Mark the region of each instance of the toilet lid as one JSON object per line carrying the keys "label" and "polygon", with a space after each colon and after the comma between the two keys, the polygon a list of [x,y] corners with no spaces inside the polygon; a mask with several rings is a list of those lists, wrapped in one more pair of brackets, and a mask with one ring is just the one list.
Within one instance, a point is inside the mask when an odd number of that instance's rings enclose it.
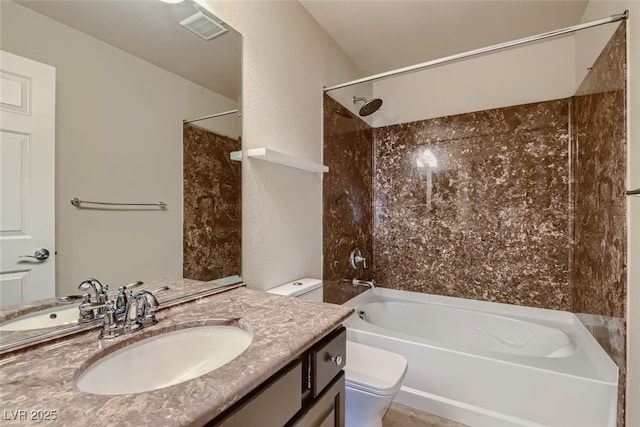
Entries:
{"label": "toilet lid", "polygon": [[347,387],[355,388],[371,393],[384,395],[392,393],[398,388],[406,372],[407,366],[407,361],[405,357],[399,354],[361,344],[347,340],[346,346],[347,362],[344,368]]}

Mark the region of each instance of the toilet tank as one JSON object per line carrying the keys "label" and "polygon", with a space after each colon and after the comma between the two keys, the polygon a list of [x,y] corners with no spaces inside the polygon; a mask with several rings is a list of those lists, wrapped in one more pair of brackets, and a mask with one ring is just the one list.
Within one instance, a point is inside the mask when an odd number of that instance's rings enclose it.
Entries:
{"label": "toilet tank", "polygon": [[319,279],[307,278],[303,278],[275,287],[267,291],[269,293],[286,296],[296,297],[302,299],[323,302],[323,282]]}

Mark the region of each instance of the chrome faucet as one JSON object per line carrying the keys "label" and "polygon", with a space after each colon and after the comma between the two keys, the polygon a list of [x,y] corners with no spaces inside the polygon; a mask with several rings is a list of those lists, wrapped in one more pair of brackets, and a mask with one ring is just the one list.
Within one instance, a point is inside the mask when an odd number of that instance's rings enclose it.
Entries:
{"label": "chrome faucet", "polygon": [[113,300],[109,300],[107,293],[108,286],[102,284],[96,279],[90,278],[82,281],[78,288],[82,290],[93,290],[96,296],[96,302],[92,302],[90,293],[82,294],[82,302],[79,306],[79,323],[85,323],[98,319],[102,319],[102,328],[99,338],[112,338],[135,331],[156,323],[155,312],[160,305],[154,294],[169,290],[166,286],[151,292],[144,290],[134,294],[131,289],[142,285],[143,281],[136,281],[119,287],[117,294]]}
{"label": "chrome faucet", "polygon": [[[155,311],[159,305],[158,301],[152,293],[147,291],[140,291],[133,295],[131,290],[125,292],[129,293],[126,309],[120,314],[116,308],[116,300],[108,301],[104,304],[88,303],[85,308],[88,310],[96,308],[104,308],[104,312],[102,328],[99,338],[104,339],[114,338],[118,336],[136,331],[157,323],[155,316]],[[81,304],[81,312],[83,307]]]}
{"label": "chrome faucet", "polygon": [[133,296],[127,305],[124,323],[125,332],[131,332],[156,323],[155,312],[159,305],[159,304],[155,296],[150,291],[140,291]]}
{"label": "chrome faucet", "polygon": [[351,282],[353,287],[355,288],[358,286],[365,286],[371,289],[375,289],[374,281],[373,279],[369,281],[353,278]]}
{"label": "chrome faucet", "polygon": [[[92,317],[89,316],[88,312],[82,313],[82,309],[80,309],[80,321],[85,322],[93,319],[94,318],[102,318],[106,309],[104,305],[108,300],[108,284],[101,284],[97,279],[89,278],[82,281],[78,287],[78,289],[84,291],[93,290],[96,299],[96,303],[95,307],[96,311],[95,315]],[[83,304],[90,303],[90,294],[86,293],[83,296]]]}

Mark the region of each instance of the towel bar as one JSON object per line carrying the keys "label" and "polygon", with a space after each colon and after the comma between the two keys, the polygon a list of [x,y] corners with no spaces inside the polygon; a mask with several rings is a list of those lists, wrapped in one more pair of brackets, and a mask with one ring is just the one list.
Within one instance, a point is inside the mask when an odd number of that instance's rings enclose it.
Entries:
{"label": "towel bar", "polygon": [[103,202],[87,201],[79,200],[78,198],[74,198],[71,200],[71,204],[76,207],[80,207],[81,204],[95,204],[99,205],[122,206],[156,206],[164,210],[167,206],[167,204],[163,202],[151,203],[121,203]]}

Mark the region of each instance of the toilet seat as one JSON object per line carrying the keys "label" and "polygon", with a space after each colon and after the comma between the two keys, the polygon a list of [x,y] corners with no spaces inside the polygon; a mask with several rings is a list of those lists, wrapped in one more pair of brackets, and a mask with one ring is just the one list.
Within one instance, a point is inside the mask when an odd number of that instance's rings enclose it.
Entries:
{"label": "toilet seat", "polygon": [[384,350],[368,346],[347,340],[346,346],[347,360],[347,364],[344,366],[346,387],[355,389],[379,396],[388,396],[396,393],[405,374],[407,367],[407,360],[404,356]]}

